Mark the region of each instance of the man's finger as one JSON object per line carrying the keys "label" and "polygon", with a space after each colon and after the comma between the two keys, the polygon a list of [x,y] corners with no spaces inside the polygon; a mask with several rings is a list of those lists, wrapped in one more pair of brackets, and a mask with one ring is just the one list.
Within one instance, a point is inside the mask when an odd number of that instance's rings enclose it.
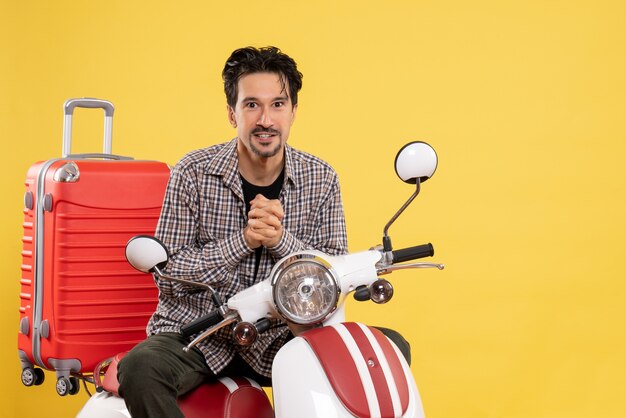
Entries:
{"label": "man's finger", "polygon": [[256,217],[260,210],[271,214],[275,216],[279,219],[282,220],[284,216],[284,211],[282,206],[279,200],[267,200],[253,205],[250,212],[251,214],[254,210],[254,214]]}

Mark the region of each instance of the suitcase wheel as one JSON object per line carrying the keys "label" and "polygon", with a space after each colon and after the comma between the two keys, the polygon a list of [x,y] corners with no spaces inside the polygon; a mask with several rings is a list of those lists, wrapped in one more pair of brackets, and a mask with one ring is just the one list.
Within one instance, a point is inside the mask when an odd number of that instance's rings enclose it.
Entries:
{"label": "suitcase wheel", "polygon": [[27,367],[22,370],[21,379],[22,382],[25,386],[40,385],[45,381],[45,375],[42,369],[29,367]]}
{"label": "suitcase wheel", "polygon": [[80,386],[77,378],[73,377],[61,377],[57,379],[56,388],[57,393],[61,396],[71,395],[75,395],[79,392]]}

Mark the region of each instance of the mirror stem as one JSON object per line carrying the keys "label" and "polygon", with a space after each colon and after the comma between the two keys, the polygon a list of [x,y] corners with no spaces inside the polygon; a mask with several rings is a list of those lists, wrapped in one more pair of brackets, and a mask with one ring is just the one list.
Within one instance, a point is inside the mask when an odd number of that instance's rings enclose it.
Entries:
{"label": "mirror stem", "polygon": [[412,195],[404,204],[395,214],[387,224],[385,225],[383,233],[383,247],[384,251],[392,251],[392,246],[390,237],[388,235],[388,229],[402,213],[412,202],[416,198],[419,193],[421,188],[420,185],[420,180],[419,177],[416,181],[416,190]]}
{"label": "mirror stem", "polygon": [[210,285],[203,283],[196,282],[188,280],[175,278],[169,276],[165,274],[160,270],[158,266],[155,266],[151,271],[163,279],[185,284],[194,287],[201,287],[205,289],[210,291],[214,304],[218,307],[222,306],[222,301],[220,297]]}

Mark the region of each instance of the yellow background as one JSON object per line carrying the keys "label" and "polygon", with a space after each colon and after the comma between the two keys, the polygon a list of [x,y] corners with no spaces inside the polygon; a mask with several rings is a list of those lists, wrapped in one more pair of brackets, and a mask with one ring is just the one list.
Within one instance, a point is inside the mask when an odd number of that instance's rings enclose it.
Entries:
{"label": "yellow background", "polygon": [[[227,140],[235,134],[227,122],[220,72],[227,55],[238,46],[275,44],[296,58],[305,77],[298,116],[289,143],[328,160],[340,174],[352,251],[378,244],[384,224],[414,189],[398,181],[392,167],[396,152],[407,140],[426,140],[436,148],[441,162],[434,178],[425,184],[420,198],[390,230],[396,248],[431,241],[447,270],[398,272],[392,275],[397,297],[386,306],[349,304],[351,319],[398,328],[413,344],[413,371],[429,418],[476,417],[626,417],[626,326],[624,256],[626,197],[625,190],[626,7],[624,1],[488,1],[428,0],[371,2],[339,0],[250,2],[172,1],[0,1],[0,135],[2,147],[0,220],[4,286],[0,293],[3,377],[0,381],[0,417],[73,416],[87,399],[85,393],[62,399],[55,394],[52,373],[41,387],[24,388],[15,347],[18,320],[23,178],[31,162],[61,155],[62,104],[66,98],[89,96],[109,99],[116,105],[113,152],[174,163],[187,151]],[[101,146],[101,111],[76,111],[74,152],[98,151]]]}

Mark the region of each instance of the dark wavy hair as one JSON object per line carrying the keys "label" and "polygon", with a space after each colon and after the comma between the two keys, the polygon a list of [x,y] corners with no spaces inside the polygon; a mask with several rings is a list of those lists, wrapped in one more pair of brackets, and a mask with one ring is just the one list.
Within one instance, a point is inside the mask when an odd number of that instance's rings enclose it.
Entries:
{"label": "dark wavy hair", "polygon": [[297,104],[297,95],[302,86],[302,74],[298,71],[296,63],[292,58],[282,52],[278,48],[271,46],[259,48],[251,47],[241,48],[234,51],[228,59],[222,73],[222,77],[224,81],[224,88],[228,105],[232,107],[236,105],[238,93],[238,82],[241,77],[254,73],[266,72],[278,74],[280,78],[283,89],[287,83],[289,90],[289,96],[293,106]]}

